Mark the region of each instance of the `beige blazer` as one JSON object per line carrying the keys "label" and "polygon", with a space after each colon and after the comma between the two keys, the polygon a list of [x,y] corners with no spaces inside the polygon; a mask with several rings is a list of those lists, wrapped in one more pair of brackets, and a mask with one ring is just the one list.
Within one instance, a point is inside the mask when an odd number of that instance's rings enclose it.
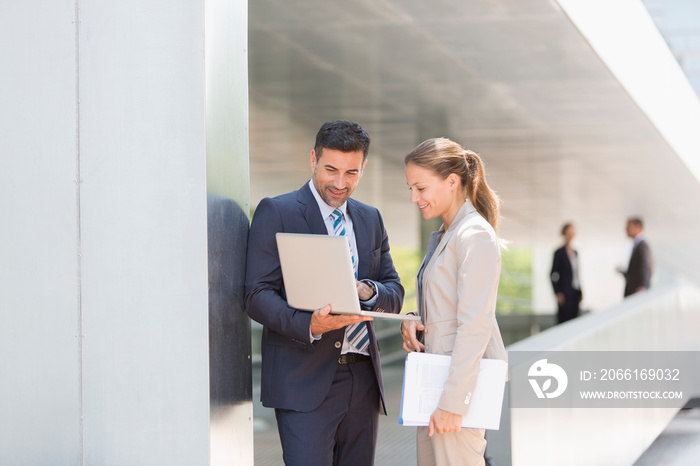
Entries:
{"label": "beige blazer", "polygon": [[483,358],[507,360],[507,356],[495,315],[496,300],[501,266],[500,246],[498,238],[493,228],[476,210],[468,199],[460,209],[447,231],[443,227],[431,237],[431,243],[439,241],[438,245],[427,263],[425,257],[418,276],[418,305],[425,327],[423,339],[427,353],[452,355],[449,375],[438,406],[444,410],[462,415],[467,413],[478,375],[479,362]]}

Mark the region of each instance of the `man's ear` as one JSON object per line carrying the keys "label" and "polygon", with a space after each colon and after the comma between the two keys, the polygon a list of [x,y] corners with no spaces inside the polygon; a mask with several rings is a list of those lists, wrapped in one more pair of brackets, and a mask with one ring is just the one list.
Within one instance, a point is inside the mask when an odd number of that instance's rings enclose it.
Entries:
{"label": "man's ear", "polygon": [[360,177],[362,177],[363,173],[368,161],[368,159],[365,159],[362,165],[362,167],[360,171]]}
{"label": "man's ear", "polygon": [[310,161],[312,172],[316,170],[315,169],[317,162],[315,151],[315,150],[312,149],[310,155]]}

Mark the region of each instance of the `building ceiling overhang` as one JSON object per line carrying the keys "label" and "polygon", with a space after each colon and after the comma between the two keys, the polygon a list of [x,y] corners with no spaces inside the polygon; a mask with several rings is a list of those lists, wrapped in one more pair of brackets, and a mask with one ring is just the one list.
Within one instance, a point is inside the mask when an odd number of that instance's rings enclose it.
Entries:
{"label": "building ceiling overhang", "polygon": [[[672,250],[674,245],[694,241],[700,224],[700,184],[688,167],[688,150],[682,159],[669,136],[631,88],[635,74],[622,78],[595,41],[595,25],[570,15],[579,15],[550,0],[471,1],[369,0],[347,2],[258,0],[249,4],[249,51],[251,198],[253,205],[262,197],[298,188],[310,176],[308,156],[318,127],[325,121],[338,118],[355,119],[368,129],[372,137],[369,171],[381,166],[381,175],[364,179],[357,195],[371,201],[380,197],[384,214],[399,223],[410,209],[403,170],[403,156],[426,137],[446,136],[481,154],[487,166],[489,182],[503,200],[502,235],[515,242],[534,243],[555,238],[563,221],[574,221],[589,238],[623,237],[625,219],[633,214],[645,217],[649,234]],[[675,86],[674,77],[655,92],[667,96]],[[644,55],[645,51],[633,50],[635,41],[628,41],[631,53]],[[621,36],[629,25],[617,24]],[[640,34],[657,34],[653,28]],[[695,93],[693,105],[700,108]]]}

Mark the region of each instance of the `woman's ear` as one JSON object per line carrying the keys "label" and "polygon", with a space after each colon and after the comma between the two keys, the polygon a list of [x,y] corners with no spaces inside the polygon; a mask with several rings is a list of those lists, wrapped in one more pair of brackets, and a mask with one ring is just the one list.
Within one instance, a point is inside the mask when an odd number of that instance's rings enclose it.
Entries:
{"label": "woman's ear", "polygon": [[458,175],[454,173],[452,173],[448,175],[447,180],[448,180],[450,189],[453,190],[459,188],[460,188],[460,179]]}

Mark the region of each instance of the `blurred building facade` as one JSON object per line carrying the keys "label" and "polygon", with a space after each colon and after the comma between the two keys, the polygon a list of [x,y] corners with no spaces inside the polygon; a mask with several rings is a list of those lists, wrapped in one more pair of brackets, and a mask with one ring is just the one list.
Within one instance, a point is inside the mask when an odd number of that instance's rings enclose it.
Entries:
{"label": "blurred building facade", "polygon": [[[426,231],[439,227],[434,223],[426,225],[408,199],[403,170],[403,156],[426,137],[448,136],[483,155],[491,184],[503,200],[502,236],[510,241],[514,254],[506,256],[504,280],[529,281],[528,302],[518,302],[518,310],[551,315],[556,308],[549,278],[553,250],[560,245],[560,226],[569,220],[577,225],[585,310],[599,311],[621,300],[624,282],[615,269],[626,265],[632,246],[624,231],[627,216],[643,216],[658,260],[657,279],[662,281],[667,274],[693,273],[687,258],[700,256],[700,249],[691,232],[699,226],[692,214],[700,194],[696,167],[689,164],[698,152],[698,140],[690,122],[698,122],[698,99],[641,2],[587,2],[587,7],[571,1],[441,2],[427,5],[419,1],[329,5],[307,0],[288,7],[268,0],[250,4],[250,116],[251,206],[262,198],[299,188],[310,176],[309,156],[316,129],[326,120],[340,118],[356,119],[366,127],[373,138],[368,167],[356,196],[382,209],[393,247],[417,250]],[[517,258],[524,254],[529,256],[530,273],[508,274],[522,267]],[[515,303],[525,296],[503,296],[501,303]],[[675,14],[688,22],[699,16]]]}
{"label": "blurred building facade", "polygon": [[700,94],[700,3],[690,0],[642,0],[650,15],[688,79],[696,93]]}

